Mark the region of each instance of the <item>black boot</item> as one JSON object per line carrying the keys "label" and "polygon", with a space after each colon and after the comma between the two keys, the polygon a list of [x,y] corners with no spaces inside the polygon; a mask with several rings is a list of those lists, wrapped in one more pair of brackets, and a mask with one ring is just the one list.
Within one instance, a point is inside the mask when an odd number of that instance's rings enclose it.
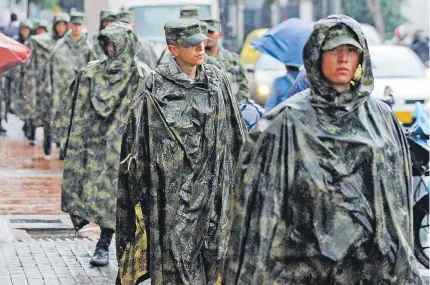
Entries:
{"label": "black boot", "polygon": [[93,256],[90,261],[90,265],[95,266],[106,266],[109,262],[109,246],[111,242],[114,231],[110,229],[105,228],[101,228],[101,233],[100,238],[96,246],[95,252]]}

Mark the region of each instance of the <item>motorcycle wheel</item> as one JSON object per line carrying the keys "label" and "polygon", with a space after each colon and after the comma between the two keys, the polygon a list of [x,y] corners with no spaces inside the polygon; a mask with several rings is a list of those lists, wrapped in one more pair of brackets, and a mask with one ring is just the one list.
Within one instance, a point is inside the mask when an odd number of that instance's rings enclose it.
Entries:
{"label": "motorcycle wheel", "polygon": [[419,200],[413,207],[414,231],[415,255],[419,262],[423,265],[429,270],[429,252],[430,252],[428,236],[429,232],[429,197],[430,196],[426,195]]}

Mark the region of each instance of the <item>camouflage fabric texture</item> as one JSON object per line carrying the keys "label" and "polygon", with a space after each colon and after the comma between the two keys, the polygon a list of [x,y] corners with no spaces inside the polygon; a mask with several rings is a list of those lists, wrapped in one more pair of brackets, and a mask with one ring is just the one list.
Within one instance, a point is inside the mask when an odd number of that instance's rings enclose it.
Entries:
{"label": "camouflage fabric texture", "polygon": [[165,35],[167,41],[172,41],[174,44],[185,47],[191,47],[197,45],[205,40],[209,39],[204,33],[203,35],[201,24],[200,26],[200,21],[193,19],[180,19],[166,23],[164,27]]}
{"label": "camouflage fabric texture", "polygon": [[[25,113],[26,95],[23,91],[24,77],[24,73],[25,67],[19,66],[3,75],[4,81],[3,91],[6,110],[5,115],[10,111],[14,114],[17,115],[23,119],[25,118]],[[27,46],[29,45],[30,38],[24,38],[21,36],[19,36],[14,39],[18,42]],[[31,22],[24,22],[20,24],[20,28],[21,27],[25,26],[31,29],[32,27]]]}
{"label": "camouflage fabric texture", "polygon": [[236,97],[239,103],[246,103],[250,97],[249,92],[248,81],[245,68],[242,64],[238,55],[234,53],[220,47],[217,56],[208,56],[206,62],[212,64],[219,66],[225,71],[229,80],[231,84],[232,90]]}
{"label": "camouflage fabric texture", "polygon": [[139,97],[131,109],[122,149],[118,194],[116,242],[120,285],[136,284],[145,279],[151,278],[151,284],[157,285],[180,284],[194,285],[213,284],[219,281],[230,228],[230,213],[226,207],[232,195],[232,180],[237,158],[246,130],[238,108],[238,104],[230,89],[228,80],[219,69],[211,65],[202,64],[199,68],[198,77],[193,80],[189,79],[172,57],[168,65],[159,66],[148,78],[145,89],[139,92]]}
{"label": "camouflage fabric texture", "polygon": [[[358,23],[348,16],[333,15],[317,22],[304,50],[303,58],[311,87],[282,103],[267,114],[250,133],[241,153],[237,169],[233,225],[223,279],[223,284],[334,284],[338,285],[361,284],[422,284],[413,252],[411,170],[411,165],[407,142],[398,121],[386,104],[370,96],[373,89],[373,77],[367,43]],[[328,31],[341,24],[352,31],[363,48],[363,75],[356,87],[342,93],[337,92],[325,79],[319,67],[322,46]]]}
{"label": "camouflage fabric texture", "polygon": [[[56,114],[57,110],[65,107],[60,105],[71,106],[71,98],[67,92],[68,89],[80,70],[85,67],[92,56],[92,45],[87,35],[83,35],[81,39],[77,40],[73,40],[71,33],[68,33],[60,40],[55,45],[50,62],[52,73],[53,112],[55,117],[50,119],[52,120],[56,117],[61,116],[61,114]],[[53,134],[57,139],[61,139],[65,135],[54,128]]]}
{"label": "camouflage fabric texture", "polygon": [[56,128],[61,130],[63,135],[61,142],[65,155],[65,166],[63,174],[62,195],[62,211],[70,213],[75,229],[79,229],[85,221],[93,222],[105,228],[115,229],[116,200],[122,136],[129,108],[134,95],[143,83],[145,78],[150,71],[145,64],[134,59],[139,49],[137,38],[134,33],[127,25],[120,23],[113,23],[101,32],[102,44],[107,45],[110,41],[117,47],[117,56],[99,61],[94,61],[87,65],[78,75],[71,85],[67,94],[71,100],[66,101],[71,105],[63,105],[54,123]]}

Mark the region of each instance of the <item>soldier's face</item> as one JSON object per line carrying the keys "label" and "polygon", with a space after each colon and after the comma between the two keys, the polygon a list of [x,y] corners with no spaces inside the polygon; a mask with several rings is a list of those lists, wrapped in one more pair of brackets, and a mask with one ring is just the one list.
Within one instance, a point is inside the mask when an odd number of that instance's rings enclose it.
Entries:
{"label": "soldier's face", "polygon": [[47,30],[45,28],[41,27],[40,27],[36,29],[36,35],[38,35],[42,34],[47,33]]}
{"label": "soldier's face", "polygon": [[222,36],[222,32],[215,32],[209,31],[207,35],[210,39],[210,41],[207,41],[206,47],[211,48],[218,46],[218,42],[219,40]]}
{"label": "soldier's face", "polygon": [[111,57],[111,58],[116,56],[116,49],[114,44],[113,43],[109,43],[107,47],[106,46],[106,51],[108,56]]}
{"label": "soldier's face", "polygon": [[23,38],[27,38],[29,37],[31,32],[30,28],[26,27],[21,27],[20,32],[20,33]]}
{"label": "soldier's face", "polygon": [[82,25],[77,23],[70,23],[69,26],[72,32],[72,36],[74,37],[78,37],[82,35]]}
{"label": "soldier's face", "polygon": [[[322,71],[327,80],[332,84],[334,88],[341,92],[347,87],[348,87],[355,73],[358,66],[360,57],[360,53],[356,47],[349,45],[342,45],[330,50],[324,51],[322,57]],[[340,89],[336,88],[340,86]]]}
{"label": "soldier's face", "polygon": [[183,62],[184,62],[191,65],[199,65],[203,63],[204,62],[204,58],[205,52],[204,53],[205,44],[206,43],[202,42],[192,47],[188,47],[169,45],[169,49],[174,56]]}
{"label": "soldier's face", "polygon": [[55,29],[58,35],[62,37],[67,32],[68,28],[67,24],[64,22],[58,22],[55,27]]}

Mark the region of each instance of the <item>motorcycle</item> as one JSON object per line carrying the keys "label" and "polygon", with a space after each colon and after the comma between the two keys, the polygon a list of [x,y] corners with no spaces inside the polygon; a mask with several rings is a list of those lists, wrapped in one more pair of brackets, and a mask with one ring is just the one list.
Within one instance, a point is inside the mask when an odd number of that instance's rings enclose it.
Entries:
{"label": "motorcycle", "polygon": [[413,197],[414,201],[413,212],[413,226],[415,247],[414,249],[416,258],[428,269],[429,267],[429,256],[430,252],[429,245],[429,223],[430,219],[429,212],[429,194],[430,190],[429,171],[429,156],[430,152],[429,137],[429,131],[430,127],[429,120],[429,107],[425,108],[422,104],[416,102],[415,109],[415,114],[416,120],[414,124],[406,130],[407,139],[409,143],[412,162],[413,186]]}
{"label": "motorcycle", "polygon": [[[413,222],[414,244],[415,244],[414,251],[416,257],[419,262],[428,269],[429,265],[430,250],[429,245],[429,223],[430,219],[429,212],[429,194],[430,190],[429,169],[430,144],[429,137],[430,128],[429,117],[430,105],[423,105],[417,102],[415,105],[414,117],[416,118],[415,122],[409,127],[405,128],[405,131],[410,150],[412,164],[413,186]],[[394,103],[394,96],[391,88],[387,86],[385,89],[383,101],[391,107]]]}

